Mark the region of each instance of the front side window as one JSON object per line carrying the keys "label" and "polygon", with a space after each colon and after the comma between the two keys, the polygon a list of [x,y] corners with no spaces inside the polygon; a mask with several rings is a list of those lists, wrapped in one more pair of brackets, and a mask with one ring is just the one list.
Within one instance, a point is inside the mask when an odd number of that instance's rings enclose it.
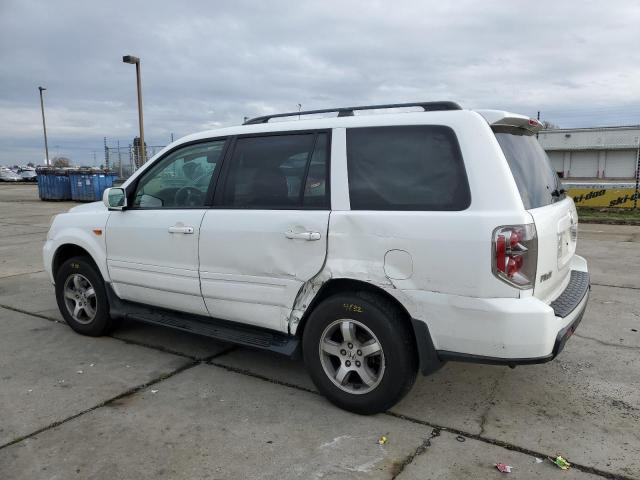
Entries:
{"label": "front side window", "polygon": [[204,207],[206,196],[214,173],[220,166],[225,140],[210,141],[181,148],[170,154],[149,169],[140,180],[136,187],[133,199],[133,208],[193,208]]}
{"label": "front side window", "polygon": [[223,194],[223,206],[238,208],[267,209],[320,208],[327,206],[327,190],[326,186],[327,170],[328,138],[326,133],[294,134],[239,138],[236,142]]}
{"label": "front side window", "polygon": [[470,203],[470,193],[466,173],[457,140],[452,129],[444,126],[417,126],[372,127],[347,129],[347,161],[351,210],[400,210],[453,211],[466,209]]}

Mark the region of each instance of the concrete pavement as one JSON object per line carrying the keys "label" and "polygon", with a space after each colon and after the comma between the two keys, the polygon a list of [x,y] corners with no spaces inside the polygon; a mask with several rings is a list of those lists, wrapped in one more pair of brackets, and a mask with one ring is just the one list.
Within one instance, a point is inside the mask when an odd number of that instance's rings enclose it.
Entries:
{"label": "concrete pavement", "polygon": [[[495,462],[513,465],[512,478],[640,478],[640,227],[580,225],[579,252],[589,259],[593,285],[590,304],[582,324],[561,355],[549,364],[515,368],[451,363],[431,377],[420,377],[411,393],[388,413],[365,418],[338,410],[318,395],[302,364],[278,356],[225,345],[184,333],[128,322],[110,336],[97,339],[78,336],[61,322],[51,287],[41,265],[40,252],[51,215],[69,208],[73,204],[39,202],[33,186],[0,185],[0,470],[3,478],[401,478],[499,478]],[[569,472],[561,471],[544,458],[560,453],[575,465]],[[379,435],[387,435],[389,443],[377,445]]]}

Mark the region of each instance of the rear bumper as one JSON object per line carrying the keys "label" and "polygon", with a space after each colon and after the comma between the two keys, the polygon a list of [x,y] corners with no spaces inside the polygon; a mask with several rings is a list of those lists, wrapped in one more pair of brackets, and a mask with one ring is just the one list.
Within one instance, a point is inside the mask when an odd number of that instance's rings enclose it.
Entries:
{"label": "rear bumper", "polygon": [[515,366],[514,365],[543,363],[554,359],[562,350],[582,319],[589,299],[589,279],[585,260],[578,256],[573,262],[571,280],[562,294],[549,305],[534,297],[518,299],[481,299],[439,298],[436,302],[428,295],[429,304],[423,305],[424,312],[433,311],[437,316],[412,320],[421,358],[421,370],[426,374],[439,369],[438,362],[457,361]]}
{"label": "rear bumper", "polygon": [[588,292],[584,298],[581,307],[577,308],[569,324],[560,330],[556,336],[551,353],[539,357],[509,358],[494,357],[447,351],[437,351],[438,358],[443,362],[450,361],[458,361],[475,363],[514,366],[519,365],[536,364],[545,363],[554,359],[563,349],[568,339],[572,336],[582,319],[585,311],[588,299]]}

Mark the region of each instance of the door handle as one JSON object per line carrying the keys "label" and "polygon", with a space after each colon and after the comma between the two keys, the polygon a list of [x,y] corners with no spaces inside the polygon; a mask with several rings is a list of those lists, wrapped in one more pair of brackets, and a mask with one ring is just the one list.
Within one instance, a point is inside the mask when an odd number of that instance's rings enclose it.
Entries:
{"label": "door handle", "polygon": [[168,228],[168,232],[174,234],[172,233],[189,234],[193,234],[194,232],[194,227],[188,226],[179,226],[175,225]]}
{"label": "door handle", "polygon": [[318,232],[307,231],[305,232],[295,232],[290,230],[285,233],[285,236],[289,239],[299,239],[309,241],[313,241],[321,239],[321,234]]}

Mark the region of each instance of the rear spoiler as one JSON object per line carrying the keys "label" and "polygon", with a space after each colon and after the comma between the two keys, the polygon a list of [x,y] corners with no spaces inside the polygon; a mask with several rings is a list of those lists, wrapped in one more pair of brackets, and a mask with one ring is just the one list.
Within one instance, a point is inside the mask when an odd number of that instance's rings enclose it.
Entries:
{"label": "rear spoiler", "polygon": [[482,116],[491,126],[504,126],[522,128],[530,131],[536,133],[543,129],[542,123],[535,119],[526,116],[505,111],[495,110],[476,110],[476,112]]}

